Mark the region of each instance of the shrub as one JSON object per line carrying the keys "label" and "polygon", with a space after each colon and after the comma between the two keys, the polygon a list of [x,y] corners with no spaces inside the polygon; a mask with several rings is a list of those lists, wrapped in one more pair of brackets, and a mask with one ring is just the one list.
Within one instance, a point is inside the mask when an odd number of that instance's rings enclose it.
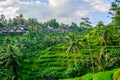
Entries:
{"label": "shrub", "polygon": [[79,77],[85,74],[86,74],[86,70],[85,72],[83,68],[83,71],[81,67],[76,67],[74,68],[68,69],[65,73],[66,77],[72,78],[77,77]]}
{"label": "shrub", "polygon": [[116,71],[113,76],[113,80],[120,80],[120,70],[118,71]]}
{"label": "shrub", "polygon": [[59,72],[55,71],[50,71],[48,72],[42,72],[39,74],[39,78],[42,80],[59,80],[57,79],[61,78],[61,74]]}

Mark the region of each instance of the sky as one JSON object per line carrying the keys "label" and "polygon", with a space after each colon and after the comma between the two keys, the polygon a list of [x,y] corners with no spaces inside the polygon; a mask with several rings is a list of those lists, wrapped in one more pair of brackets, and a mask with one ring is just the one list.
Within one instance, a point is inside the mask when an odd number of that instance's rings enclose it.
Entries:
{"label": "sky", "polygon": [[99,21],[103,21],[106,24],[110,23],[110,17],[107,16],[110,14],[108,14],[111,4],[111,2],[114,0],[0,0],[0,14],[4,14],[7,19],[12,18],[19,15],[19,14],[23,14],[25,18],[36,18],[40,21],[43,22],[52,19],[57,19],[57,21],[62,22],[68,24],[70,24],[72,22],[76,22],[78,25],[81,20],[82,17],[89,17],[93,25],[96,25]]}

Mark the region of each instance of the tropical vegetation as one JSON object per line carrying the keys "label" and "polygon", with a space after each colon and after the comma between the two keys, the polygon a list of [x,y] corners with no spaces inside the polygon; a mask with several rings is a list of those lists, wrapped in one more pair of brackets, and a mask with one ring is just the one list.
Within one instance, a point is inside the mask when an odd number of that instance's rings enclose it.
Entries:
{"label": "tropical vegetation", "polygon": [[[120,80],[120,21],[119,23],[120,15],[120,0],[116,0],[112,3],[111,8],[109,13],[110,13],[112,20],[112,22],[106,25],[101,21],[100,20],[96,26],[92,26],[90,21],[88,17],[82,18],[81,17],[81,21],[79,25],[73,22],[70,24],[59,23],[56,19],[53,19],[46,22],[40,22],[36,20],[38,19],[29,18],[31,19],[25,19],[23,15],[21,14],[12,19],[7,20],[4,15],[4,14],[1,15],[0,20],[0,79],[3,80],[57,80]],[[23,33],[21,29],[22,34],[15,34],[18,32],[13,30],[16,29],[17,29],[21,26],[25,26],[22,28],[26,27]]]}

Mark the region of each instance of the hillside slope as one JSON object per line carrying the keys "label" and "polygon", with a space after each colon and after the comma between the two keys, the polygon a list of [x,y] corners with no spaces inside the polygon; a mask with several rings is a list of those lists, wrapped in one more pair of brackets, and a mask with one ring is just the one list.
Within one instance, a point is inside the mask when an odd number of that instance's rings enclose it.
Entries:
{"label": "hillside slope", "polygon": [[[67,43],[63,43],[53,46],[52,46],[41,52],[40,53],[38,57],[31,59],[33,60],[28,60],[26,59],[24,64],[23,65],[27,68],[26,70],[30,70],[28,68],[34,69],[32,74],[31,72],[30,76],[31,75],[36,75],[33,73],[39,71],[38,68],[39,66],[41,70],[40,69],[41,73],[48,74],[51,80],[62,79],[63,77],[63,79],[67,77],[79,77],[87,73],[93,72],[93,69],[94,67],[94,71],[99,72],[99,71],[108,70],[113,68],[117,68],[118,66],[119,65],[115,63],[118,63],[120,60],[118,55],[120,52],[120,27],[103,27],[101,28],[95,28],[93,29],[89,32],[85,32],[82,36],[78,34],[77,38],[75,38],[79,41],[80,47],[79,46],[80,53],[76,53],[76,60],[77,64],[79,65],[81,70],[79,72],[79,67],[78,69],[76,72],[76,73],[71,74],[69,70],[72,69],[73,69],[74,72],[75,62],[75,54],[73,53],[71,53],[67,54],[66,51],[69,46],[69,42]],[[94,74],[94,77],[93,80],[99,80],[99,74],[103,75],[108,73],[108,76],[111,75],[111,70],[109,73],[109,71],[107,72],[101,72],[97,74]],[[118,58],[115,62],[111,61],[111,56],[113,60],[117,58],[116,56],[118,56]],[[98,62],[100,57],[104,57],[101,59],[102,63],[100,63]],[[110,58],[106,59],[107,54],[110,54]],[[93,74],[88,74],[90,75],[85,75],[92,78]],[[28,66],[26,66],[32,63],[34,63],[34,65]],[[88,79],[84,79],[84,75],[82,80],[90,80]],[[25,72],[25,68],[24,70],[23,68],[23,73]],[[79,80],[77,78],[73,80]],[[113,57],[113,54],[117,54],[115,55]],[[105,62],[106,60],[107,59],[107,62]],[[81,66],[82,64],[82,68]],[[28,74],[27,76],[29,76]],[[103,80],[102,78],[101,80]],[[27,65],[24,65],[25,64]],[[84,73],[81,73],[82,72]],[[69,76],[68,75],[69,73]]]}

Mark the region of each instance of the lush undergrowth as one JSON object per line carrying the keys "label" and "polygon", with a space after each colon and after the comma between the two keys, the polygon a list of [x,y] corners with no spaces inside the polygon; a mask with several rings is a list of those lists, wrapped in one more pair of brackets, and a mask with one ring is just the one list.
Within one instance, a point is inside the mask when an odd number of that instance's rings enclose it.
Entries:
{"label": "lush undergrowth", "polygon": [[95,73],[90,73],[85,75],[81,77],[75,78],[61,79],[59,80],[114,80],[113,77],[113,76],[116,71],[120,70],[118,67],[117,69],[115,69],[108,71]]}
{"label": "lush undergrowth", "polygon": [[[76,44],[74,40],[73,43],[71,43],[69,40],[56,44],[52,45],[53,46],[50,45],[42,49],[40,45],[44,45],[43,46],[45,45],[40,43],[42,42],[37,42],[36,39],[27,37],[25,36],[7,36],[5,39],[5,36],[1,36],[1,40],[0,44],[2,45],[4,41],[4,40],[9,42],[9,38],[8,40],[5,40],[7,37],[12,39],[13,40],[18,40],[18,43],[21,42],[19,43],[24,45],[20,46],[19,44],[16,45],[20,48],[21,48],[22,53],[24,53],[23,58],[20,63],[22,63],[21,64],[18,70],[19,70],[19,75],[20,79],[25,80],[44,80],[42,79],[51,80],[59,80],[57,79],[70,80],[111,80],[115,70],[111,70],[120,67],[119,63],[120,61],[119,55],[120,53],[120,37],[119,39],[120,33],[120,27],[116,27],[112,26],[113,27],[92,28],[94,29],[89,30],[89,34],[88,32],[84,32],[84,34],[78,33],[77,34],[75,39],[78,40],[79,48],[79,52],[72,51],[68,53],[67,51],[70,45],[72,44]],[[66,36],[70,34],[65,34]],[[108,35],[107,36],[107,37],[104,36]],[[14,44],[14,42],[11,43]],[[51,44],[50,41],[49,44]]]}

